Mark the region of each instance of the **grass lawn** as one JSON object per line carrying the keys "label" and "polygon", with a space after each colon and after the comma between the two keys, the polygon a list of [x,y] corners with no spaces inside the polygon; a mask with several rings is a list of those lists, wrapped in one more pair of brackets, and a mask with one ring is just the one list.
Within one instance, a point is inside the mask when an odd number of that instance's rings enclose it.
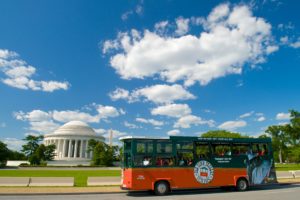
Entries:
{"label": "grass lawn", "polygon": [[79,170],[22,170],[16,169],[18,170],[0,170],[0,176],[11,177],[74,177],[75,181],[75,186],[81,187],[83,186],[87,186],[87,177],[93,177],[97,176],[101,177],[110,176],[121,176],[121,171],[119,170],[83,170],[85,169]]}
{"label": "grass lawn", "polygon": [[300,164],[275,164],[276,170],[279,171],[283,171],[296,170],[300,170]]}

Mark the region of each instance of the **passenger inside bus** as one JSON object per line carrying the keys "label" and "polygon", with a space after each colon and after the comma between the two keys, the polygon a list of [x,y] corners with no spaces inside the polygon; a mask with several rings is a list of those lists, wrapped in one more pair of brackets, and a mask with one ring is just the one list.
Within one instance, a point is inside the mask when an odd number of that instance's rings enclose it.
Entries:
{"label": "passenger inside bus", "polygon": [[159,166],[163,166],[163,162],[162,158],[158,157],[157,156],[156,165]]}
{"label": "passenger inside bus", "polygon": [[151,163],[151,159],[148,157],[144,157],[143,164],[145,166],[149,166]]}

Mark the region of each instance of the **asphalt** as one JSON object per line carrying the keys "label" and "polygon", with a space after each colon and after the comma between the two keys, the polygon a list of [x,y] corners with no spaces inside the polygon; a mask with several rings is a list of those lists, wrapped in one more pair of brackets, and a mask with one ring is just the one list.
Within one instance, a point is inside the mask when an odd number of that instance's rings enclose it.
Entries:
{"label": "asphalt", "polygon": [[[75,194],[100,194],[121,193],[127,193],[127,191],[121,190],[119,186],[103,186],[99,187],[0,187],[0,195],[32,195],[53,195],[64,194],[68,195]],[[300,178],[295,178],[297,179],[278,179],[279,183],[274,185],[284,186],[282,185],[287,185],[300,184]]]}

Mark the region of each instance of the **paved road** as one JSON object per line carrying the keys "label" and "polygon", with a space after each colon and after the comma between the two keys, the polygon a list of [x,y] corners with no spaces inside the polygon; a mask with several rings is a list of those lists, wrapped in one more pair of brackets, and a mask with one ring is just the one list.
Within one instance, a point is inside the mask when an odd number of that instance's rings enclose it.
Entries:
{"label": "paved road", "polygon": [[174,192],[170,195],[162,197],[153,196],[147,192],[131,193],[99,194],[92,194],[70,195],[30,195],[0,196],[0,200],[61,200],[59,199],[66,200],[122,200],[133,199],[137,200],[141,198],[149,200],[155,199],[166,200],[197,200],[201,199],[206,200],[267,200],[299,200],[300,188],[300,184],[296,184],[292,185],[276,186],[252,189],[246,192],[242,192],[228,191],[226,192],[219,189],[202,190],[184,191],[178,191]]}

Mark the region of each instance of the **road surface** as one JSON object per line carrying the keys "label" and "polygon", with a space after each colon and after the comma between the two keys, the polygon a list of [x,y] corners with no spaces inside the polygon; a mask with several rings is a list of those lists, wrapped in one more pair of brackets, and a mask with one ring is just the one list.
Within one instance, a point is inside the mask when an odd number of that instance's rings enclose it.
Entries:
{"label": "road surface", "polygon": [[294,184],[292,185],[285,185],[271,186],[260,188],[252,189],[246,192],[224,191],[220,189],[199,190],[185,191],[176,191],[171,194],[167,196],[159,197],[152,195],[147,192],[123,193],[100,194],[96,194],[60,195],[16,195],[0,196],[0,200],[65,200],[129,200],[127,199],[136,200],[141,199],[141,198],[149,200],[190,200],[255,200],[299,200],[300,188],[300,184]]}

